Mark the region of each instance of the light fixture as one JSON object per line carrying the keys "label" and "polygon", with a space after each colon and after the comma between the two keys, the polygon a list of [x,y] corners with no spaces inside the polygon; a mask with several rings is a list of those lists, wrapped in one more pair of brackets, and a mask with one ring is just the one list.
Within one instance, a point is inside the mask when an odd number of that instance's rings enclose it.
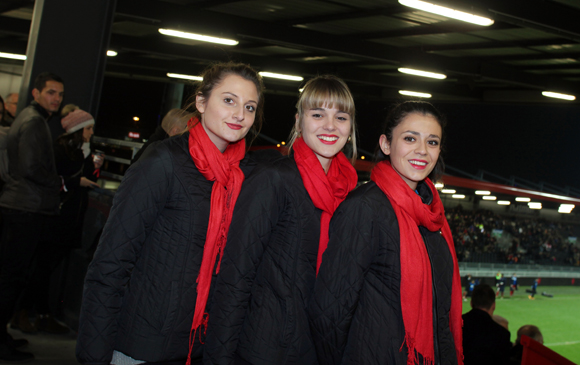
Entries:
{"label": "light fixture", "polygon": [[575,205],[573,204],[561,204],[558,210],[559,213],[564,213],[569,214],[574,209]]}
{"label": "light fixture", "polygon": [[114,57],[118,55],[118,53],[117,52],[112,50],[108,50],[106,54],[106,55],[110,57]]}
{"label": "light fixture", "polygon": [[542,209],[542,203],[536,202],[529,202],[528,205],[529,208],[532,209]]}
{"label": "light fixture", "polygon": [[285,141],[282,141],[281,144],[284,145],[285,145]]}
{"label": "light fixture", "polygon": [[0,58],[5,58],[21,60],[26,60],[26,55],[15,54],[9,53],[0,52]]}
{"label": "light fixture", "polygon": [[411,7],[428,12],[459,20],[483,26],[489,26],[495,22],[491,19],[468,13],[437,5],[422,1],[416,0],[399,0],[400,4]]}
{"label": "light fixture", "polygon": [[424,98],[431,98],[432,96],[431,94],[419,92],[403,90],[399,90],[399,93],[403,95],[419,97]]}
{"label": "light fixture", "polygon": [[219,38],[205,35],[179,31],[175,30],[159,28],[159,33],[170,36],[195,40],[206,42],[221,44],[225,45],[234,46],[238,44],[239,42],[235,40],[223,38]]}
{"label": "light fixture", "polygon": [[398,68],[398,71],[402,73],[409,74],[417,76],[432,78],[439,79],[444,79],[447,77],[445,74],[437,73],[426,71],[407,68]]}
{"label": "light fixture", "polygon": [[465,195],[463,194],[454,194],[453,193],[452,198],[457,199],[464,199],[465,197]]}
{"label": "light fixture", "polygon": [[456,190],[452,189],[442,189],[441,192],[447,194],[455,194],[456,192]]}
{"label": "light fixture", "polygon": [[363,156],[360,157],[362,161],[363,160],[365,159],[365,158],[364,154]]}
{"label": "light fixture", "polygon": [[478,190],[476,190],[475,193],[477,195],[490,195],[490,191]]}
{"label": "light fixture", "polygon": [[517,197],[514,199],[518,202],[530,202],[531,200],[530,198],[526,197]]}
{"label": "light fixture", "polygon": [[302,81],[304,78],[300,76],[288,75],[275,73],[269,72],[259,72],[259,74],[263,77],[267,77],[280,79],[292,81]]}
{"label": "light fixture", "polygon": [[181,74],[171,73],[167,73],[167,76],[173,78],[185,79],[189,80],[202,81],[203,79],[203,77],[190,75]]}
{"label": "light fixture", "polygon": [[489,196],[483,196],[482,199],[485,200],[495,201],[498,198],[495,196],[487,195]]}
{"label": "light fixture", "polygon": [[134,117],[133,118],[134,121],[138,121],[141,119],[137,116],[136,116]]}
{"label": "light fixture", "polygon": [[543,91],[542,94],[544,96],[554,98],[562,99],[571,101],[576,99],[577,98],[573,95],[570,95],[559,93],[547,91]]}
{"label": "light fixture", "polygon": [[510,205],[511,203],[510,201],[500,200],[496,202],[498,203],[496,204],[501,205]]}
{"label": "light fixture", "polygon": [[440,189],[444,187],[444,184],[439,182],[437,183],[435,183],[435,187],[438,189]]}

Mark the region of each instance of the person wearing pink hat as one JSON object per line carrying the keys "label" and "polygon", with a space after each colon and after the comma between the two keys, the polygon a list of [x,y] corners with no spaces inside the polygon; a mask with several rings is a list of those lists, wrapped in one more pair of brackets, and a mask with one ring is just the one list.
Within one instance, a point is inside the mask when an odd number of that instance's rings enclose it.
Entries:
{"label": "person wearing pink hat", "polygon": [[[63,128],[66,132],[57,139],[54,145],[55,162],[57,173],[63,177],[64,187],[60,196],[60,215],[53,218],[51,243],[39,247],[38,261],[20,302],[20,311],[17,311],[11,323],[11,328],[18,328],[25,332],[32,332],[41,331],[58,334],[70,332],[67,327],[57,322],[50,313],[48,302],[50,286],[50,275],[72,249],[80,247],[84,218],[88,205],[88,190],[99,186],[96,182],[103,160],[102,156],[92,156],[90,148],[90,140],[95,122],[91,114],[77,108],[62,118],[61,123]],[[35,308],[39,315],[33,325],[29,320],[29,312]]]}

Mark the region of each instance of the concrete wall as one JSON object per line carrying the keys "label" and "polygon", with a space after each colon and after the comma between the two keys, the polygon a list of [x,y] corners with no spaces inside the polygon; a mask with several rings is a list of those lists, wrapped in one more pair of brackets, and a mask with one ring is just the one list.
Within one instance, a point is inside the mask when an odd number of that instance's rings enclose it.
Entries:
{"label": "concrete wall", "polygon": [[0,95],[4,100],[8,94],[14,92],[18,93],[21,85],[22,75],[23,66],[19,65],[4,64],[0,63]]}

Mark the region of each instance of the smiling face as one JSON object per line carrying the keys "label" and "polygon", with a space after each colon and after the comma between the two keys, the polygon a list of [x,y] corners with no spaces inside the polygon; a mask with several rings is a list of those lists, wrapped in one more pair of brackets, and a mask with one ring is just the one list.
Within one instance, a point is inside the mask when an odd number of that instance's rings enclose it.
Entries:
{"label": "smiling face", "polygon": [[332,105],[327,104],[322,106],[303,111],[303,119],[301,122],[297,113],[296,118],[296,128],[301,134],[305,142],[315,154],[320,162],[325,172],[327,172],[333,157],[341,151],[347,141],[351,131],[351,116],[347,113],[336,108]]}
{"label": "smiling face", "polygon": [[392,140],[388,141],[386,135],[381,135],[379,143],[380,147],[384,154],[389,156],[390,161],[393,168],[410,187],[415,190],[418,183],[428,177],[431,172],[436,166],[441,149],[442,128],[438,121],[432,116],[428,114],[412,113],[404,118],[399,125],[394,128],[392,134]]}
{"label": "smiling face", "polygon": [[56,81],[50,80],[46,82],[45,86],[40,92],[37,88],[33,89],[32,93],[34,100],[50,114],[58,111],[64,95],[64,85]]}
{"label": "smiling face", "polygon": [[234,74],[230,74],[223,79],[220,83],[215,86],[207,100],[199,94],[196,98],[196,106],[201,116],[201,123],[210,139],[222,153],[230,143],[236,142],[245,137],[254,122],[259,101],[257,88],[253,82]]}

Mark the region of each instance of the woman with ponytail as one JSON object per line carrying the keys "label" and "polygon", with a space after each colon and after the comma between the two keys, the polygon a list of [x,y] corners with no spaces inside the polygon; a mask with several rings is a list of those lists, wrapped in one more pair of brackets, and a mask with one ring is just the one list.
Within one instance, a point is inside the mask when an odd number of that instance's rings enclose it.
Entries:
{"label": "woman with ponytail", "polygon": [[208,324],[208,335],[205,349],[204,364],[317,364],[306,312],[306,306],[314,285],[317,269],[328,241],[328,225],[335,209],[357,183],[357,175],[351,163],[341,151],[349,140],[353,143],[353,152],[356,157],[355,113],[353,97],[345,83],[335,76],[319,76],[307,82],[297,104],[296,120],[290,143],[290,155],[254,171],[245,182],[234,213]]}
{"label": "woman with ponytail", "polygon": [[312,332],[320,364],[462,364],[462,300],[458,266],[450,230],[445,217],[443,205],[433,184],[441,177],[444,165],[440,153],[444,138],[445,120],[432,105],[425,102],[409,101],[396,106],[389,115],[378,145],[384,159],[372,169],[371,181],[358,189],[345,200],[334,214],[330,227],[330,241],[316,282],[315,291],[309,306]]}
{"label": "woman with ponytail", "polygon": [[195,117],[188,122],[189,129],[184,133],[150,146],[137,163],[129,168],[116,194],[110,214],[86,277],[80,320],[77,348],[77,357],[82,364],[193,364],[201,362],[207,317],[211,302],[212,279],[216,273],[226,241],[234,206],[244,179],[252,165],[244,157],[246,150],[244,138],[251,128],[259,129],[261,124],[263,104],[263,86],[260,76],[246,64],[215,64],[205,71],[195,94]]}

